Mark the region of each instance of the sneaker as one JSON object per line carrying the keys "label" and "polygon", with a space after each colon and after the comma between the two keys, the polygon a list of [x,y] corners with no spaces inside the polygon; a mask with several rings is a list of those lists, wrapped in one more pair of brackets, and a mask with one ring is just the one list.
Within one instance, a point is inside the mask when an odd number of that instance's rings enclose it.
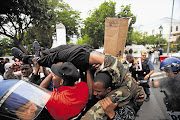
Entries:
{"label": "sneaker", "polygon": [[35,52],[35,56],[39,56],[39,52],[41,49],[41,47],[39,43],[37,42],[39,41],[34,41],[33,44],[33,48]]}
{"label": "sneaker", "polygon": [[147,97],[146,98],[144,101],[147,102],[151,99],[150,98],[149,96]]}
{"label": "sneaker", "polygon": [[14,46],[11,50],[12,54],[14,57],[20,59],[18,60],[22,60],[22,58],[23,52],[19,49],[15,47]]}

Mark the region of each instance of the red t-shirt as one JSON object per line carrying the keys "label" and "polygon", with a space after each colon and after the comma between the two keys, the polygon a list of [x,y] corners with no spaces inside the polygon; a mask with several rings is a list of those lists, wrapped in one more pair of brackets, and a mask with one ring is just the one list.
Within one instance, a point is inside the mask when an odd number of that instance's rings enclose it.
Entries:
{"label": "red t-shirt", "polygon": [[63,86],[57,89],[57,91],[52,92],[51,96],[49,100],[46,105],[47,109],[54,119],[59,120],[65,120],[77,115],[78,114],[80,113],[82,109],[86,106],[86,104],[88,101],[88,87],[86,83],[85,82],[82,82],[78,83],[74,86]]}

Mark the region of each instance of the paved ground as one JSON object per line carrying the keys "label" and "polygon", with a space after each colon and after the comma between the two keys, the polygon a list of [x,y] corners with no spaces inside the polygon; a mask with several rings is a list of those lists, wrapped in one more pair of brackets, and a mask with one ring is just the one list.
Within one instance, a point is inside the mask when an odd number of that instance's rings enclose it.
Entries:
{"label": "paved ground", "polygon": [[[159,88],[155,88],[152,87],[150,88],[151,92],[150,101],[148,102],[144,102],[144,103],[141,108],[139,112],[138,113],[139,117],[136,118],[136,120],[168,120],[168,117],[166,113],[166,108],[163,102],[164,94],[160,92],[160,89]],[[164,73],[160,72],[159,69],[159,63],[158,65],[154,65],[155,69],[155,73],[154,74],[151,78],[152,79],[157,80],[163,77],[164,75]]]}

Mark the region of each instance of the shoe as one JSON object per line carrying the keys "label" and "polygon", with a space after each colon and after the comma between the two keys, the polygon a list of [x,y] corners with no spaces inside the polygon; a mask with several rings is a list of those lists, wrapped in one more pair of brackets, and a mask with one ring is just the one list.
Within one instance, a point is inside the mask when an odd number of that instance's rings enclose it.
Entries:
{"label": "shoe", "polygon": [[40,43],[39,45],[38,41],[34,41],[33,43],[33,47],[35,52],[35,56],[39,56],[39,53],[41,49]]}
{"label": "shoe", "polygon": [[144,101],[147,102],[151,99],[150,98],[149,96],[147,97],[146,98]]}
{"label": "shoe", "polygon": [[19,49],[15,47],[14,46],[11,50],[12,54],[15,58],[17,58],[22,61],[22,56],[24,53]]}
{"label": "shoe", "polygon": [[139,117],[139,114],[134,115],[137,117]]}

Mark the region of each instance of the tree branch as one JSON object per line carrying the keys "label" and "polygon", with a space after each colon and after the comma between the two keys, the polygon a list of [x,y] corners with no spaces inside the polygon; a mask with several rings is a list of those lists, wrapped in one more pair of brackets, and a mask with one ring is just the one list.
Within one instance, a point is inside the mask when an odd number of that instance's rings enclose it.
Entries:
{"label": "tree branch", "polygon": [[2,34],[12,39],[14,39],[14,37],[6,33],[0,31],[0,34]]}
{"label": "tree branch", "polygon": [[7,13],[8,18],[12,24],[16,31],[16,29],[17,29],[14,23],[11,18],[12,17],[8,14]]}

